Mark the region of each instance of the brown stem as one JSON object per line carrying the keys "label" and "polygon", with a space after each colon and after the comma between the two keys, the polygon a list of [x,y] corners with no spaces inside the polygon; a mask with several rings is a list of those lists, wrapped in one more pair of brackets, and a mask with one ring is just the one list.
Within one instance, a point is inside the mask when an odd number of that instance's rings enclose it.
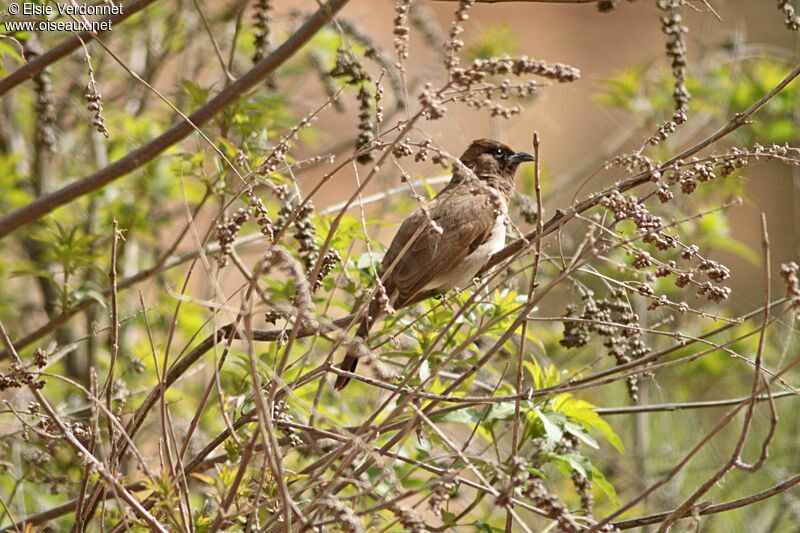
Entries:
{"label": "brown stem", "polygon": [[[800,483],[800,474],[797,474],[770,488],[743,498],[719,504],[708,506],[698,510],[698,514],[702,516],[725,512],[735,509],[748,506],[786,491],[791,488]],[[612,524],[619,529],[629,529],[646,525],[658,523],[665,519],[673,511],[668,511],[621,521]],[[686,516],[691,515],[695,509],[686,509]]]}

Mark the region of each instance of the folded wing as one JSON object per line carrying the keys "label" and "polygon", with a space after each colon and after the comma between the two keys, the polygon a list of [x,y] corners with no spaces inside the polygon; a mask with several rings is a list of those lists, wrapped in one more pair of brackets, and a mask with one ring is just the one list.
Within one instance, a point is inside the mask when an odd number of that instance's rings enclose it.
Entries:
{"label": "folded wing", "polygon": [[[382,261],[381,273],[391,270],[385,282],[385,287],[394,307],[400,308],[414,300],[416,295],[434,281],[454,269],[477,248],[489,239],[496,220],[490,190],[465,183],[439,195],[429,206],[430,221],[420,209],[406,219],[399,229]],[[431,220],[440,228],[441,233],[431,224]]]}

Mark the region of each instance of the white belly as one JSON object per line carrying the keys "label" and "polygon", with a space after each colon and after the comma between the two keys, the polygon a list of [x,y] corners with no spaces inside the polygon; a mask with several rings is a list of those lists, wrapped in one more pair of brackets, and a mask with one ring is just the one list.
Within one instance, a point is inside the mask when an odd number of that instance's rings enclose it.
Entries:
{"label": "white belly", "polygon": [[448,290],[456,287],[463,288],[469,285],[477,274],[487,263],[490,257],[504,247],[506,234],[505,215],[497,217],[495,224],[487,241],[479,246],[458,265],[449,271],[442,273],[426,285],[422,290],[424,291],[433,289]]}

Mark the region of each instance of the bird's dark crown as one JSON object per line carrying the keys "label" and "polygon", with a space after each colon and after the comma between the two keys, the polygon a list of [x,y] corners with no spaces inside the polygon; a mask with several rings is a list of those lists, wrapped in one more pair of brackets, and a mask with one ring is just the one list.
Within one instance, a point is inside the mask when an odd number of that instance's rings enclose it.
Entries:
{"label": "bird's dark crown", "polygon": [[493,186],[509,193],[513,190],[514,175],[519,164],[526,161],[533,161],[534,157],[524,152],[516,152],[501,142],[489,139],[479,139],[473,141],[460,158],[461,162],[473,172],[477,178]]}
{"label": "bird's dark crown", "polygon": [[473,141],[461,157],[461,161],[468,166],[477,162],[483,157],[488,156],[500,162],[514,154],[514,151],[508,146],[498,141],[483,138]]}

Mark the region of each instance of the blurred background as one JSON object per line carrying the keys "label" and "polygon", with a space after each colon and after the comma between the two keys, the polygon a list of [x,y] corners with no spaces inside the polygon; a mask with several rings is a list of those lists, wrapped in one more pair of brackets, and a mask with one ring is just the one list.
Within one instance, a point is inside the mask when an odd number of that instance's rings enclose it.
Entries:
{"label": "blurred background", "polygon": [[[615,155],[638,149],[660,122],[669,119],[670,76],[658,10],[653,2],[621,2],[616,10],[601,15],[593,4],[503,3],[474,5],[464,35],[467,56],[519,55],[577,66],[582,72],[580,81],[543,88],[535,102],[524,104],[525,113],[510,120],[487,117],[487,113],[453,105],[443,120],[421,124],[423,132],[453,155],[459,155],[473,138],[498,137],[518,150],[530,150],[533,131],[538,132],[542,143],[542,164],[545,175],[546,213],[570,204],[577,194],[598,190],[619,175],[597,171]],[[692,122],[677,134],[672,146],[685,147],[724,123],[774,85],[800,60],[799,35],[784,28],[780,12],[767,2],[728,0],[711,4],[713,13],[701,2],[687,2],[683,14],[687,27]],[[744,205],[730,211],[729,229],[732,237],[757,251],[760,245],[760,212],[767,212],[777,264],[799,256],[797,235],[800,224],[800,195],[797,170],[765,163],[738,176]],[[798,141],[798,87],[793,87],[756,120],[757,126],[735,140],[768,144]],[[391,52],[393,7],[390,2],[354,2],[344,8],[342,16],[365,30],[379,45]],[[441,58],[431,49],[421,31],[411,31],[411,60],[407,65],[407,81],[417,88],[427,80],[442,79]],[[760,293],[760,287],[750,281],[760,273],[759,267],[727,249],[719,253],[733,269],[734,306],[741,313]],[[337,144],[336,128],[357,120],[357,106],[351,105],[348,113],[325,115],[320,121],[323,132],[309,154]],[[445,39],[456,3],[444,1],[420,2],[427,22]],[[311,110],[318,100],[320,87],[313,79],[292,88],[297,111]],[[346,200],[354,187],[354,175],[344,172],[322,191],[333,204]],[[276,18],[304,8],[305,2],[287,1],[276,7]],[[410,166],[407,170],[416,175],[431,175],[431,165]],[[395,180],[389,179],[368,189],[373,193]],[[309,173],[303,183],[313,183],[321,174]]]}
{"label": "blurred background", "polygon": [[[610,13],[599,13],[595,4],[507,2],[474,5],[465,24],[463,62],[507,54],[569,64],[582,72],[574,83],[543,82],[535,97],[514,101],[523,111],[508,120],[453,103],[442,120],[419,122],[412,136],[416,143],[426,139],[457,157],[474,138],[492,137],[529,152],[534,131],[539,135],[545,218],[628,175],[620,166],[606,168],[607,161],[638,149],[674,111],[673,84],[659,10],[652,0],[620,1]],[[111,163],[160,134],[179,118],[170,107],[129,75],[128,67],[188,115],[229,83],[221,64],[236,78],[252,67],[258,28],[253,1],[176,1],[155,4],[117,27],[102,39],[126,67],[121,66],[95,42],[87,46],[110,138],[99,136],[86,105],[87,57],[79,51],[51,67],[44,82],[26,83],[0,99],[0,215]],[[120,276],[129,278],[155,264],[186,224],[188,210],[207,200],[195,219],[198,227],[211,228],[236,196],[238,181],[196,134],[129,175],[0,243],[0,318],[16,340],[82,302],[95,301],[58,332],[26,348],[26,358],[39,346],[80,344],[53,368],[86,384],[91,363],[104,370],[110,348],[97,331],[109,323],[104,292],[113,219],[127,232],[119,257]],[[360,118],[358,86],[330,76],[345,49],[357,55],[373,81],[381,78],[386,93],[381,103],[387,129],[415,112],[422,87],[446,80],[440,47],[447,38],[457,1],[414,0],[409,55],[403,74],[394,68],[394,1],[350,0],[339,16],[267,81],[204,128],[218,149],[235,162],[242,155],[254,167],[301,118],[317,111],[331,93],[344,89],[338,104],[325,107],[289,150],[290,167],[268,177],[258,190],[276,221],[284,205],[268,192],[276,185],[296,187],[303,197],[325,180],[315,197],[314,240],[323,241],[332,218],[372,167],[348,163],[326,182],[328,173],[355,152]],[[731,268],[731,300],[717,307],[689,293],[689,305],[708,311],[708,316],[646,315],[644,323],[700,335],[722,324],[758,307],[763,299],[760,215],[766,213],[772,246],[773,296],[785,293],[776,266],[800,256],[800,168],[765,161],[699,187],[695,194],[652,208],[667,221],[715,211],[681,226],[681,237]],[[800,33],[786,29],[783,15],[770,0],[687,0],[682,8],[687,34],[689,121],[647,155],[662,162],[710,134],[774,87],[800,62]],[[216,313],[232,312],[219,294],[238,295],[246,271],[265,250],[263,241],[236,248],[245,266],[217,269],[213,260],[194,269],[165,269],[130,291],[122,301],[121,380],[116,390],[134,405],[153,382],[153,364],[137,289],[141,289],[160,348],[164,348],[177,302],[183,302],[174,338],[187,347],[223,322]],[[667,472],[722,416],[720,408],[632,415],[611,412],[632,403],[622,382],[588,391],[580,397],[610,411],[603,415],[625,443],[624,455],[604,445],[588,453],[625,503]],[[378,253],[417,204],[399,177],[408,172],[421,195],[434,195],[451,173],[448,168],[407,157],[400,165],[386,164],[364,192],[366,236],[356,208],[332,244],[347,258],[323,286],[337,297],[316,302],[324,316],[344,316],[373,279],[362,260],[368,238]],[[718,352],[640,382],[640,404],[726,399],[748,394],[753,369],[728,353]],[[761,491],[800,471],[799,422],[795,397],[780,400],[781,434],[771,448],[771,462],[757,475],[732,471],[706,497],[716,503]],[[722,154],[728,147],[800,143],[800,83],[794,82],[754,117],[752,122],[707,151]],[[700,531],[799,531],[800,494],[795,488],[752,506],[702,519]],[[633,516],[674,508],[727,459],[737,426],[726,429],[672,482],[628,513]],[[562,323],[536,323],[537,361],[567,375],[593,365],[606,351],[600,342],[570,352],[561,345]],[[273,1],[264,54],[281,44],[319,4],[311,0]],[[212,373],[206,366],[170,392],[181,431],[187,425],[204,382]],[[775,369],[796,351],[794,319],[779,320],[768,339],[767,365]],[[58,494],[42,497],[36,489],[54,482],[31,466],[29,483],[15,504],[18,515],[60,502]],[[325,389],[326,412],[344,426],[361,422],[375,395],[348,404]],[[513,218],[523,232],[535,227],[521,215],[533,195],[532,167],[519,172]],[[36,118],[46,94],[56,132],[52,155],[43,160]],[[582,303],[578,289],[564,288],[541,305],[540,315],[563,316],[567,303]],[[222,378],[226,407],[242,400],[249,386],[237,366]],[[66,35],[15,35],[30,55],[52,48]],[[0,39],[0,75],[5,76],[22,63],[15,42]],[[586,232],[578,225],[547,243],[547,250],[573,249]],[[192,449],[224,427],[219,416],[203,416]],[[275,299],[291,303],[292,286],[270,277],[265,292]],[[602,266],[604,274],[621,276],[627,255],[619,253]],[[190,232],[175,250],[177,254],[197,251],[203,236]],[[564,500],[574,508],[579,499],[568,478],[556,482]],[[597,517],[612,512],[617,506],[595,487]],[[74,488],[81,469],[71,462],[57,486]],[[477,506],[491,527],[502,527],[502,518],[491,505]],[[22,456],[16,445],[6,444],[3,457],[13,471]],[[329,338],[294,349],[319,358]],[[63,406],[79,407],[78,394],[65,388],[60,394]],[[674,285],[657,282],[656,293],[682,300]],[[731,347],[753,357],[756,343],[752,337]],[[654,349],[672,344],[672,339],[652,335],[646,342]],[[18,437],[16,418],[6,417],[0,427]],[[769,426],[765,409],[755,416],[756,433]],[[746,448],[747,458],[757,457],[759,441],[753,438]],[[463,438],[466,425],[451,424],[451,434]],[[736,327],[717,341],[732,340],[744,330]],[[797,393],[790,376],[779,389]],[[0,484],[8,494],[18,486],[7,479]],[[714,211],[738,197],[742,205]],[[251,221],[242,235],[258,234]],[[331,279],[341,275],[342,287],[334,287]],[[142,448],[156,455],[152,441]],[[310,404],[315,391],[303,391]],[[604,358],[599,369],[615,364]]]}

